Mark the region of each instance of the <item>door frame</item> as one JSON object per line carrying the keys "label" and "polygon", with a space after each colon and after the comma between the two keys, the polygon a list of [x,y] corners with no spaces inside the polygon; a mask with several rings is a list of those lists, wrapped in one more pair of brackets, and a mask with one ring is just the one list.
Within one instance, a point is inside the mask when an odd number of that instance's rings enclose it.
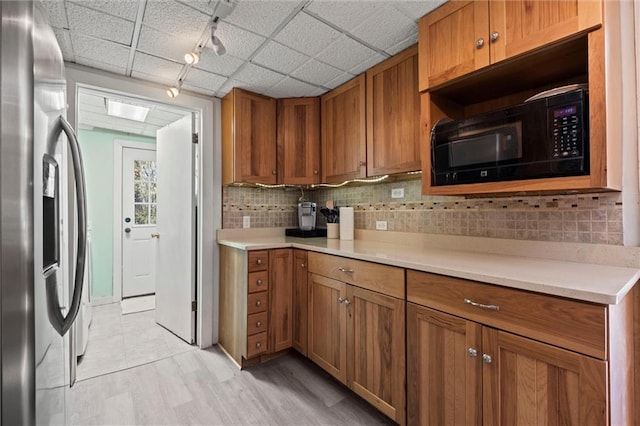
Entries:
{"label": "door frame", "polygon": [[[114,154],[113,171],[114,175],[113,192],[113,269],[113,298],[114,302],[118,303],[122,301],[122,252],[123,248],[122,241],[122,223],[121,219],[122,213],[122,172],[123,148],[143,149],[156,152],[156,145],[143,142],[139,142],[122,139],[114,139],[113,144]],[[153,145],[153,149],[148,148]]]}
{"label": "door frame", "polygon": [[221,150],[221,99],[213,97],[201,95],[186,91],[176,98],[169,101],[166,94],[166,86],[91,68],[71,63],[66,63],[68,116],[70,122],[77,126],[78,108],[78,89],[82,87],[144,99],[153,102],[173,105],[200,113],[198,128],[200,139],[197,145],[199,177],[198,188],[198,225],[197,273],[196,277],[197,293],[197,320],[196,333],[197,345],[202,348],[209,347],[218,342],[219,282],[219,248],[216,242],[216,229],[222,228],[222,181],[220,165],[222,161]]}

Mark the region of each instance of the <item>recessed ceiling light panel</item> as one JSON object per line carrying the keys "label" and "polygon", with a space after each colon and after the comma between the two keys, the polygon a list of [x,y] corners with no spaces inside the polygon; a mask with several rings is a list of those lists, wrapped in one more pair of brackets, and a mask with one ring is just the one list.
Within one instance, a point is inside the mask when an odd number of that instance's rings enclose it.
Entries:
{"label": "recessed ceiling light panel", "polygon": [[127,119],[140,122],[145,122],[150,109],[150,108],[144,106],[127,103],[117,100],[107,98],[106,101],[107,114],[111,116]]}

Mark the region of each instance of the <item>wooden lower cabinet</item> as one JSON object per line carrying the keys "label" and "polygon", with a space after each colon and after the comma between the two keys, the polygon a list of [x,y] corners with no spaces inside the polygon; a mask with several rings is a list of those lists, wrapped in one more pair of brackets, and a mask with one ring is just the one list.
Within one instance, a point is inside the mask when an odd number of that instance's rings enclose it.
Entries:
{"label": "wooden lower cabinet", "polygon": [[293,326],[292,347],[307,357],[307,339],[308,313],[307,305],[308,301],[307,266],[307,250],[293,249],[293,280],[292,284],[293,296]]}
{"label": "wooden lower cabinet", "polygon": [[290,348],[292,346],[293,304],[292,292],[293,262],[293,250],[290,248],[276,249],[269,250],[269,325],[269,352],[274,353]]}
{"label": "wooden lower cabinet", "polygon": [[409,303],[407,309],[408,424],[423,425],[530,425],[546,424],[569,425],[608,425],[607,402],[607,380],[608,362],[502,331],[435,310]]}
{"label": "wooden lower cabinet", "polygon": [[316,274],[310,273],[308,277],[309,298],[308,309],[308,357],[367,401],[399,424],[405,424],[405,301],[400,299],[367,290]]}

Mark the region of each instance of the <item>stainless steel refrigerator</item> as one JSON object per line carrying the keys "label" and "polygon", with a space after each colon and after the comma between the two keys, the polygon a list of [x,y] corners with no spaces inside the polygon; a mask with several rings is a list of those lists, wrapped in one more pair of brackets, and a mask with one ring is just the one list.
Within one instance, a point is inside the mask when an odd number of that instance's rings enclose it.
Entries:
{"label": "stainless steel refrigerator", "polygon": [[69,335],[80,305],[86,246],[86,207],[81,155],[73,130],[66,121],[66,87],[63,59],[54,34],[36,3],[29,1],[1,1],[0,72],[1,109],[0,114],[0,337],[1,362],[0,415],[2,424],[66,424],[68,419],[69,389],[74,379],[75,357]]}

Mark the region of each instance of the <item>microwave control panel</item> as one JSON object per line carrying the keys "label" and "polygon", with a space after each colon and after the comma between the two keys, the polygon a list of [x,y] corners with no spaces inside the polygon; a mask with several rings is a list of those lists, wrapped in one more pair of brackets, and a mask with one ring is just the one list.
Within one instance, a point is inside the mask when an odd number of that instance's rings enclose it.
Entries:
{"label": "microwave control panel", "polygon": [[580,113],[578,106],[574,104],[550,111],[552,115],[553,147],[552,159],[559,159],[564,158],[577,157],[582,155],[582,144],[580,143],[582,130],[582,124],[579,117]]}

